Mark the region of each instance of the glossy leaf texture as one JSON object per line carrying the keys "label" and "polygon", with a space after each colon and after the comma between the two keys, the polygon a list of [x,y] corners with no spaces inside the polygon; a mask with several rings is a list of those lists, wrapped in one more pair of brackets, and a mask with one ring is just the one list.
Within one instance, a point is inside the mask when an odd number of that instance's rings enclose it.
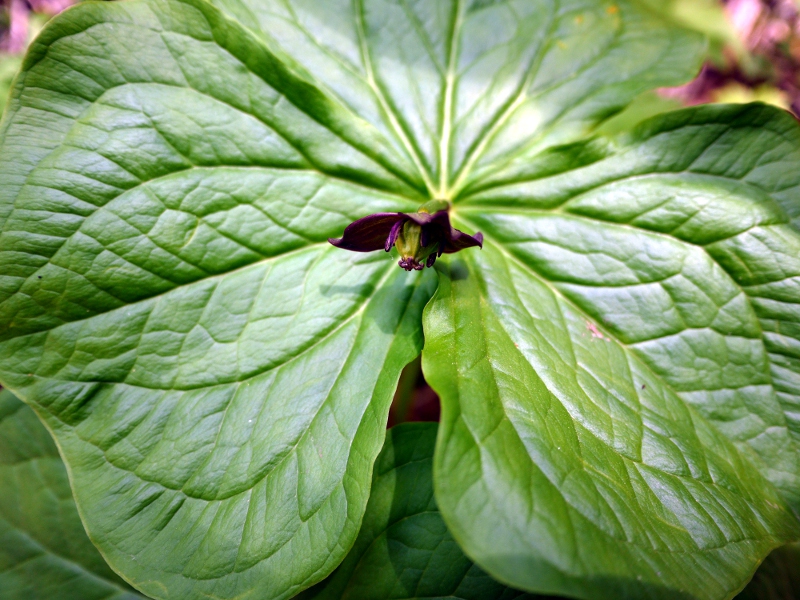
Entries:
{"label": "glossy leaf texture", "polygon": [[142,600],[142,596],[136,593],[111,570],[86,535],[73,500],[66,471],[51,437],[32,410],[4,389],[0,394],[0,514],[0,600]]}
{"label": "glossy leaf texture", "polygon": [[409,277],[384,255],[354,256],[333,249],[325,240],[365,212],[415,209],[419,201],[409,169],[363,122],[315,89],[260,41],[204,3],[158,2],[80,5],[53,22],[30,49],[3,125],[0,195],[0,381],[33,405],[54,433],[71,470],[76,499],[88,531],[112,566],[146,594],[161,598],[287,598],[324,577],[343,559],[356,537],[367,500],[373,460],[381,448],[389,405],[401,370],[421,349],[420,315],[436,276]]}
{"label": "glossy leaf texture", "polygon": [[393,427],[388,433],[384,447],[375,464],[370,498],[358,538],[348,556],[329,578],[298,596],[296,600],[443,600],[449,598],[456,600],[533,600],[537,597],[505,587],[492,579],[466,558],[448,531],[437,509],[433,493],[432,470],[437,428],[436,423],[406,423]]}
{"label": "glossy leaf texture", "polygon": [[800,238],[789,213],[800,192],[800,132],[792,117],[775,109],[757,105],[746,107],[702,107],[653,118],[631,134],[611,142],[599,139],[559,148],[498,175],[459,202],[456,220],[484,231],[484,252],[464,255],[440,270],[440,286],[425,316],[426,346],[422,360],[427,379],[442,397],[442,428],[435,466],[436,495],[445,520],[468,555],[495,577],[522,589],[592,598],[729,598],[742,587],[771,549],[799,536],[795,511],[800,507],[800,361]]}
{"label": "glossy leaf texture", "polygon": [[547,147],[581,138],[599,122],[621,110],[643,91],[684,82],[696,74],[706,45],[702,37],[671,25],[644,8],[637,0],[333,0],[211,0],[271,44],[296,57],[317,81],[385,136],[395,148],[413,160],[431,197],[453,199],[470,180],[481,179],[510,160],[525,161]]}
{"label": "glossy leaf texture", "polygon": [[420,312],[436,286],[433,273],[404,275],[385,255],[352,255],[326,246],[350,222],[371,212],[415,210],[425,199],[463,197],[488,177],[530,162],[549,148],[576,141],[645,90],[684,82],[698,69],[704,41],[661,20],[631,0],[464,0],[410,1],[133,0],[80,5],[54,19],[30,48],[0,128],[0,381],[37,410],[59,440],[87,529],[113,567],[144,592],[158,598],[286,598],[323,579],[344,558],[356,537],[367,501],[373,461],[380,449],[391,395],[401,369],[421,348]]}

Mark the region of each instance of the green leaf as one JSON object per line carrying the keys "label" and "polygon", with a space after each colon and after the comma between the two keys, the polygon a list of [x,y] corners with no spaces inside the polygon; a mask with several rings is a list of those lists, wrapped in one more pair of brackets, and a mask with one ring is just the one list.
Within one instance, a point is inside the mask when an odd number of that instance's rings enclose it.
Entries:
{"label": "green leaf", "polygon": [[579,140],[647,89],[684,82],[697,70],[705,45],[700,36],[671,26],[632,0],[325,0],[133,0],[77,6],[52,21],[30,48],[0,127],[0,380],[34,408],[55,434],[71,472],[77,502],[88,530],[114,568],[148,594],[160,598],[286,598],[329,575],[353,545],[366,504],[373,462],[380,448],[391,395],[401,369],[421,348],[420,314],[436,283],[432,275],[403,274],[382,256],[353,256],[325,244],[355,218],[378,211],[410,211],[429,198],[465,199],[534,164]]}
{"label": "green leaf", "polygon": [[466,558],[449,533],[437,509],[433,494],[432,469],[437,427],[436,423],[406,423],[394,427],[388,433],[384,447],[375,464],[370,498],[359,535],[352,549],[344,561],[328,579],[300,595],[296,600],[415,600],[420,599],[491,600],[534,599],[530,595],[510,589],[496,582]]}
{"label": "green leaf", "polygon": [[741,588],[771,549],[800,535],[796,518],[785,502],[800,510],[800,239],[789,214],[800,190],[800,132],[788,114],[758,105],[749,107],[704,107],[657,117],[615,143],[596,140],[559,148],[504,172],[459,201],[457,219],[487,235],[483,252],[460,255],[440,270],[440,286],[425,316],[426,346],[422,360],[427,379],[442,397],[442,428],[435,466],[436,496],[447,524],[468,555],[495,577],[519,588],[591,598],[727,598]]}
{"label": "green leaf", "polygon": [[297,57],[317,81],[409,155],[420,170],[432,197],[452,197],[469,182],[490,172],[498,162],[535,156],[542,148],[580,138],[600,121],[618,112],[643,91],[683,83],[698,71],[705,44],[701,36],[670,26],[635,0],[326,0],[212,0],[265,39]]}
{"label": "green leaf", "polygon": [[7,390],[0,392],[0,522],[0,600],[134,600],[143,598],[131,590],[108,566],[86,535],[73,500],[66,471],[51,437],[34,413]]}
{"label": "green leaf", "polygon": [[800,595],[800,544],[794,544],[779,548],[771,553],[757,571],[753,579],[743,591],[737,596],[735,600],[793,600]]}
{"label": "green leaf", "polygon": [[293,65],[205,3],[158,2],[80,5],[52,22],[30,49],[3,125],[0,184],[0,381],[32,404],[54,433],[70,468],[77,502],[89,533],[111,564],[140,590],[154,597],[286,598],[325,577],[343,559],[356,537],[367,499],[373,461],[381,447],[389,405],[400,371],[421,349],[420,314],[436,280],[432,273],[419,278],[400,271],[384,256],[357,257],[334,249],[325,240],[365,213],[417,207],[416,179],[402,156],[390,153],[380,135],[306,81]]}
{"label": "green leaf", "polygon": [[659,12],[685,26],[704,33],[710,40],[710,54],[715,63],[723,65],[726,58],[725,53],[734,52],[738,60],[748,51],[732,19],[727,16],[725,5],[717,0],[641,0],[653,10]]}

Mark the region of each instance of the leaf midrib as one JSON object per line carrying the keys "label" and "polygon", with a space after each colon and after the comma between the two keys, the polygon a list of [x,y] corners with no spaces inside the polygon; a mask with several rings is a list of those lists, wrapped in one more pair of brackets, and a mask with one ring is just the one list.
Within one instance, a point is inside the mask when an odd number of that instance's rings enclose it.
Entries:
{"label": "leaf midrib", "polygon": [[[354,318],[362,313],[374,296],[392,273],[394,264],[386,267],[386,272],[378,281],[373,292],[364,296],[356,306],[332,328],[326,331],[322,332],[322,336],[309,340],[308,345],[302,347],[294,354],[281,363],[272,365],[264,369],[247,375],[242,378],[209,385],[203,385],[172,387],[154,387],[120,381],[82,380],[77,381],[81,383],[104,385],[124,385],[132,387],[157,391],[179,391],[184,392],[199,389],[207,389],[225,385],[240,384],[275,369],[280,368],[314,347],[337,332]],[[141,304],[159,299],[176,290],[172,289],[150,297],[119,307],[74,321],[70,321],[49,329],[21,335],[0,342],[0,346],[12,340],[48,334],[61,328],[92,319],[116,310],[123,310]],[[325,244],[321,243],[302,247],[278,256],[272,257],[243,266],[233,270],[194,282],[190,285],[218,277],[222,277],[275,260],[309,251]],[[44,379],[62,380],[56,377],[49,377]]]}
{"label": "leaf midrib", "polygon": [[[481,158],[493,139],[523,102],[541,97],[569,83],[604,59],[608,50],[615,47],[625,32],[625,28],[621,27],[614,32],[613,37],[604,48],[605,52],[598,52],[595,57],[569,76],[539,90],[535,94],[528,96],[527,89],[538,74],[544,59],[548,55],[546,50],[537,53],[531,66],[531,71],[516,95],[494,120],[471,151],[469,157],[463,164],[452,187],[452,196],[457,199],[463,190],[471,187],[469,181],[470,171]],[[491,166],[493,170],[498,172],[512,164],[520,154],[524,154],[533,148],[558,126],[563,118],[593,95],[597,94],[606,87],[590,90],[574,103],[565,107],[543,128],[536,132],[516,148],[498,157],[497,161]],[[553,35],[558,22],[554,14],[541,48]],[[640,69],[637,73],[646,71],[661,60],[668,50],[664,50],[662,54]],[[493,186],[468,193],[465,197],[493,188]]]}
{"label": "leaf midrib", "polygon": [[450,148],[452,132],[453,104],[453,98],[457,74],[456,69],[460,38],[460,30],[463,25],[463,19],[462,0],[454,0],[451,17],[452,23],[451,29],[448,33],[447,43],[448,47],[444,95],[442,99],[441,114],[442,131],[440,135],[439,152],[439,187],[436,195],[441,198],[447,198],[449,192],[448,188],[450,164]]}
{"label": "leaf midrib", "polygon": [[353,0],[356,20],[356,28],[361,56],[366,72],[366,82],[373,92],[392,129],[398,137],[400,142],[413,161],[425,184],[429,195],[434,193],[434,184],[427,169],[425,168],[416,145],[406,132],[399,117],[395,112],[388,100],[382,88],[375,77],[371,56],[364,27],[364,0]]}
{"label": "leaf midrib", "polygon": [[[289,0],[282,0],[285,6],[292,16],[293,21],[276,14],[272,16],[281,20],[285,20],[298,28],[318,49],[335,62],[343,69],[355,77],[364,80],[374,95],[390,129],[398,136],[400,143],[406,151],[420,173],[429,194],[434,196],[434,186],[427,168],[423,165],[418,148],[411,139],[401,123],[400,115],[395,112],[387,99],[384,91],[376,80],[363,25],[363,0],[353,0],[353,4],[359,48],[366,73],[360,73],[353,66],[327,47],[321,44],[300,21],[291,5]],[[429,51],[431,53],[427,40],[420,35]],[[407,6],[405,0],[401,0],[403,7]],[[415,28],[419,25],[415,22]],[[328,88],[319,82],[321,86]]]}
{"label": "leaf midrib", "polygon": [[496,134],[513,114],[526,97],[527,89],[538,74],[541,66],[547,53],[545,49],[553,34],[557,25],[556,10],[550,13],[550,20],[541,41],[533,55],[532,59],[526,70],[527,74],[518,87],[516,92],[501,108],[487,126],[483,130],[479,138],[468,151],[467,155],[455,175],[454,181],[451,187],[453,196],[458,196],[475,163],[479,160]]}

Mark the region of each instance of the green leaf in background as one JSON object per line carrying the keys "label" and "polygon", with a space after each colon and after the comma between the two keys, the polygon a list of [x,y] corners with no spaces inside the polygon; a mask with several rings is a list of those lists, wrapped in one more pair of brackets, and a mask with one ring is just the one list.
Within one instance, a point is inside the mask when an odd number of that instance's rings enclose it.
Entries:
{"label": "green leaf in background", "polygon": [[10,91],[13,80],[22,63],[22,56],[14,55],[4,53],[0,53],[0,112],[4,110]]}
{"label": "green leaf in background", "polygon": [[744,56],[747,50],[726,12],[724,3],[719,0],[640,0],[652,9],[682,25],[703,33],[710,39],[710,55],[716,60],[723,61],[725,57],[724,53],[732,50],[738,56]]}
{"label": "green leaf in background", "polygon": [[533,600],[533,596],[510,589],[494,581],[466,558],[447,530],[437,509],[433,495],[432,468],[437,427],[436,423],[407,423],[396,426],[389,431],[383,450],[376,461],[370,498],[358,538],[347,558],[328,579],[300,595],[297,600],[441,600],[448,598],[459,600]]}
{"label": "green leaf in background", "polygon": [[51,437],[34,413],[6,390],[0,392],[0,514],[0,600],[135,600],[143,598],[131,590],[109,567],[87,537],[72,498],[66,471]]}
{"label": "green leaf in background", "polygon": [[800,544],[794,544],[778,548],[764,561],[751,582],[742,593],[737,596],[736,600],[794,600],[800,596]]}
{"label": "green leaf in background", "polygon": [[435,468],[436,495],[445,520],[465,552],[494,576],[516,587],[592,598],[623,597],[727,598],[740,589],[770,549],[798,537],[797,519],[763,476],[771,480],[795,510],[800,509],[800,354],[800,237],[783,207],[791,209],[800,189],[800,133],[789,115],[759,105],[748,107],[703,107],[657,117],[613,144],[598,140],[559,148],[499,176],[460,201],[457,217],[487,235],[483,253],[462,254],[440,273],[440,288],[426,312],[423,366],[429,382],[442,396],[442,427]]}

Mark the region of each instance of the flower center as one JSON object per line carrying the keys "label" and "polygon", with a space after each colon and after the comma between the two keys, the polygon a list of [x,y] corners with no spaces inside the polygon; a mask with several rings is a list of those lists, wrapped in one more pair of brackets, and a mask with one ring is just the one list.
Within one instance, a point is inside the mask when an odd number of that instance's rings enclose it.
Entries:
{"label": "flower center", "polygon": [[439,240],[432,237],[430,229],[424,231],[422,226],[413,221],[408,220],[404,223],[395,243],[397,249],[401,258],[399,265],[407,271],[416,270],[421,270],[424,268],[426,259],[437,251],[439,246]]}
{"label": "flower center", "polygon": [[436,200],[431,200],[421,205],[417,210],[418,213],[434,214],[437,212],[444,210],[449,210],[450,206],[449,202],[445,200],[438,200],[434,199]]}

